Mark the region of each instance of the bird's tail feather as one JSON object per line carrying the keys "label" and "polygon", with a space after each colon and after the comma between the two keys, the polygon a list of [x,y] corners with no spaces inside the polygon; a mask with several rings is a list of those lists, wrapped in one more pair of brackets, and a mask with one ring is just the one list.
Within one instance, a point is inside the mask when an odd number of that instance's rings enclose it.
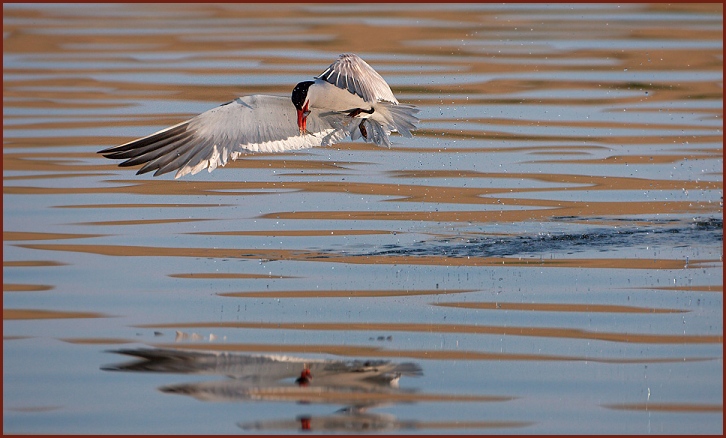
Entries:
{"label": "bird's tail feather", "polygon": [[[351,132],[351,139],[356,140],[362,136],[366,142],[372,142],[380,146],[390,147],[391,145],[389,137],[390,130],[385,129],[385,127],[378,122],[367,118],[359,122],[357,120]],[[364,127],[366,136],[364,137],[360,128],[361,123]]]}
{"label": "bird's tail feather", "polygon": [[412,137],[411,131],[416,130],[416,123],[420,121],[415,115],[419,110],[411,105],[397,104],[386,102],[378,102],[376,106],[375,116],[366,118],[358,117],[351,118],[343,113],[336,113],[337,117],[330,114],[329,122],[343,132],[349,135],[353,141],[362,138],[367,142],[372,142],[381,146],[391,147],[389,136],[392,131],[396,131],[406,137]]}
{"label": "bird's tail feather", "polygon": [[384,127],[390,131],[396,131],[406,137],[412,137],[411,131],[416,129],[416,123],[420,121],[414,114],[420,111],[413,106],[404,104],[395,104],[388,102],[379,102],[376,106],[376,111],[385,119],[387,126]]}

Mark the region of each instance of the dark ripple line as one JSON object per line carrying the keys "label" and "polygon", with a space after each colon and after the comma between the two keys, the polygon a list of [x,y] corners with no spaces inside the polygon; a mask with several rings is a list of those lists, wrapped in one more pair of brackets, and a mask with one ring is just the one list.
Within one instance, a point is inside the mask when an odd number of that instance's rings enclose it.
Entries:
{"label": "dark ripple line", "polygon": [[543,233],[535,235],[521,235],[517,236],[469,238],[463,243],[455,243],[456,238],[447,238],[434,241],[419,242],[416,247],[405,247],[398,245],[386,245],[380,250],[362,254],[368,256],[379,255],[431,256],[466,257],[496,257],[522,255],[583,252],[587,250],[596,250],[606,252],[624,248],[634,248],[645,244],[654,248],[675,248],[698,244],[713,244],[723,241],[723,219],[709,218],[676,227],[632,227],[628,229],[597,229],[592,231],[577,233]]}

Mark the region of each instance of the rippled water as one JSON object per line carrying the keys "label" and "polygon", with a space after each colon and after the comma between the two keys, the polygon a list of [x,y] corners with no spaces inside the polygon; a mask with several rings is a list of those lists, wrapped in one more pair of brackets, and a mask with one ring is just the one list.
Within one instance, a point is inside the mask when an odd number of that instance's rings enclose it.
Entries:
{"label": "rippled water", "polygon": [[[723,29],[722,4],[635,5],[345,4],[309,5],[66,5],[4,4],[3,97],[3,428],[5,433],[269,433],[378,431],[412,433],[723,433]],[[293,85],[318,74],[343,52],[358,53],[386,78],[400,101],[420,107],[421,126],[412,139],[395,136],[391,149],[351,142],[288,154],[249,154],[223,168],[183,178],[139,176],[96,152],[141,137],[247,93],[289,94]]]}

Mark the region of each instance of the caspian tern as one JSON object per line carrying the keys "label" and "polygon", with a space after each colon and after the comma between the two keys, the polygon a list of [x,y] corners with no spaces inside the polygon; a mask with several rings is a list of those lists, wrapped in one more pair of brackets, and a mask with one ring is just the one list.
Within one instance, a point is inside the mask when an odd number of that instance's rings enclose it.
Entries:
{"label": "caspian tern", "polygon": [[390,147],[390,133],[395,131],[409,138],[419,119],[413,115],[419,111],[413,105],[399,104],[385,80],[361,58],[353,54],[343,54],[313,81],[300,82],[293,89],[291,99],[281,96],[257,95],[244,96],[205,112],[193,118],[150,135],[125,144],[98,152],[111,159],[126,159],[119,165],[123,167],[144,164],[137,174],[155,171],[154,177],[176,170],[175,178],[196,173],[206,168],[210,172],[247,152],[277,152],[331,145],[350,136],[351,140],[362,138],[367,142]]}

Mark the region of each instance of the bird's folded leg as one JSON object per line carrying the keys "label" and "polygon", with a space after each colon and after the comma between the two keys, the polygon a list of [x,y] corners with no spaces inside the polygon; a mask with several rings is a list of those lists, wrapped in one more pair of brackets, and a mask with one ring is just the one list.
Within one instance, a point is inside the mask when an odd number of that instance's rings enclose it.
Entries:
{"label": "bird's folded leg", "polygon": [[363,137],[366,141],[368,140],[368,136],[367,131],[364,125],[365,120],[364,120],[360,122],[359,127],[360,132]]}
{"label": "bird's folded leg", "polygon": [[352,118],[356,117],[362,113],[371,114],[375,113],[375,108],[370,108],[369,110],[365,110],[361,108],[357,108],[352,110],[348,113],[348,116]]}

